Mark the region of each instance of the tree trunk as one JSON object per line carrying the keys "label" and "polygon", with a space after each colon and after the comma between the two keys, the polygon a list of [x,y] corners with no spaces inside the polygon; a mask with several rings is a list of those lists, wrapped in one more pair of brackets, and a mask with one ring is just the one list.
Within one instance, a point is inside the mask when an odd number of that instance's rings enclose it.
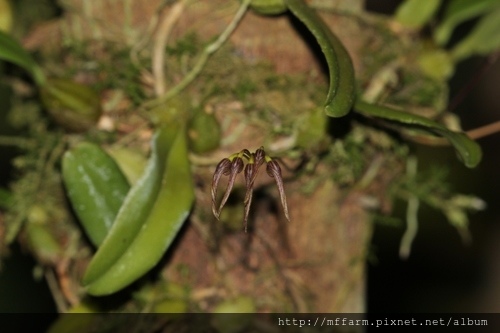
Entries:
{"label": "tree trunk", "polygon": [[[361,200],[364,195],[362,191],[339,189],[330,176],[336,171],[329,166],[319,165],[313,174],[293,178],[285,183],[291,221],[287,222],[282,213],[277,193],[263,178],[265,194],[252,204],[251,231],[247,234],[241,229],[228,233],[222,233],[210,211],[210,187],[212,167],[203,174],[197,198],[196,210],[193,219],[199,223],[189,225],[182,236],[164,273],[167,279],[181,282],[183,278],[174,268],[178,265],[186,265],[192,273],[191,285],[206,297],[207,310],[210,310],[209,302],[246,295],[254,298],[258,311],[329,312],[345,312],[356,313],[365,311],[365,259],[371,232],[371,226]],[[234,46],[247,60],[258,59],[271,62],[278,73],[316,72],[321,79],[321,60],[313,51],[315,41],[308,35],[302,36],[294,25],[298,25],[290,16],[266,17],[249,12],[231,39]],[[358,36],[349,20],[335,15],[331,15],[324,18],[346,43],[357,65],[359,38],[348,38],[349,34]],[[264,145],[265,136],[258,130],[247,128],[233,145],[222,146],[215,156],[227,156],[244,148]],[[205,2],[186,12],[177,26],[180,31],[188,30],[190,23],[210,14],[217,5]],[[202,32],[210,36],[223,29],[226,23],[222,17],[210,21]],[[220,110],[217,114],[221,121],[231,116]],[[223,138],[232,134],[224,133]]]}
{"label": "tree trunk", "polygon": [[[365,308],[365,262],[372,229],[366,210],[367,197],[383,201],[386,188],[396,173],[372,178],[367,186],[352,181],[347,187],[339,185],[334,179],[338,168],[335,164],[321,159],[312,164],[313,172],[285,171],[285,187],[290,215],[290,223],[285,219],[273,180],[263,173],[257,181],[256,193],[251,210],[249,233],[244,233],[241,213],[243,208],[242,201],[228,204],[225,221],[217,222],[211,212],[210,186],[216,162],[222,158],[246,148],[252,151],[261,146],[278,151],[287,144],[271,134],[273,123],[255,127],[254,114],[242,112],[241,101],[211,105],[220,123],[226,123],[222,137],[226,139],[218,150],[202,158],[213,162],[207,166],[195,164],[196,200],[194,211],[163,262],[162,276],[170,283],[188,286],[192,291],[190,299],[202,311],[211,311],[224,300],[250,295],[258,311],[289,312],[363,312]],[[235,54],[247,63],[270,62],[277,73],[285,75],[308,74],[311,84],[324,83],[326,97],[326,83],[322,57],[312,37],[289,15],[265,17],[249,11],[230,39]],[[57,35],[71,39],[91,39],[132,45],[142,39],[159,3],[155,0],[135,2],[122,14],[127,2],[115,1],[71,1],[65,17],[50,33],[34,34],[26,41],[33,49],[45,46],[44,36],[52,40]],[[169,45],[193,30],[204,41],[219,33],[226,27],[237,7],[236,1],[199,1],[190,5],[183,11],[169,39]],[[359,74],[363,72],[361,48],[368,37],[360,23],[350,16],[329,13],[321,15],[347,47]],[[371,161],[383,158],[371,150],[363,157],[366,167],[362,174],[372,166]],[[340,133],[333,131],[334,142],[341,141],[347,129],[341,129]],[[333,120],[332,128],[350,126],[349,122]],[[80,265],[74,278],[73,288],[77,290]],[[301,165],[300,159],[284,159],[295,166]],[[283,119],[292,119],[297,116],[283,111]],[[160,18],[168,14],[169,8],[165,8]],[[95,61],[105,55],[95,53]],[[271,94],[265,103],[273,104]],[[315,159],[314,153],[309,153],[308,160]]]}

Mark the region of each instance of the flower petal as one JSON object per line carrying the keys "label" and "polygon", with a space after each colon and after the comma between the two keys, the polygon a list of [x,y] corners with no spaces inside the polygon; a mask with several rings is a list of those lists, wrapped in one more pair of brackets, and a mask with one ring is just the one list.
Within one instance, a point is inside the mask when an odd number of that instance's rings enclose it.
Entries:
{"label": "flower petal", "polygon": [[214,216],[215,215],[218,220],[222,209],[227,201],[234,185],[234,182],[237,175],[238,174],[243,170],[244,164],[243,160],[241,157],[237,157],[231,162],[230,167],[229,176],[230,176],[227,187],[219,207],[217,211],[214,212]]}
{"label": "flower petal", "polygon": [[270,176],[275,179],[278,189],[281,201],[285,216],[289,222],[290,220],[287,205],[285,192],[284,189],[283,180],[281,170],[281,168],[276,160],[271,160],[267,163],[267,167],[266,170],[269,176]]}
{"label": "flower petal", "polygon": [[212,211],[215,217],[218,219],[219,217],[217,213],[216,206],[217,190],[220,179],[223,174],[228,175],[230,171],[231,162],[229,159],[225,158],[226,159],[221,160],[217,166],[215,172],[213,176],[211,188],[212,204]]}

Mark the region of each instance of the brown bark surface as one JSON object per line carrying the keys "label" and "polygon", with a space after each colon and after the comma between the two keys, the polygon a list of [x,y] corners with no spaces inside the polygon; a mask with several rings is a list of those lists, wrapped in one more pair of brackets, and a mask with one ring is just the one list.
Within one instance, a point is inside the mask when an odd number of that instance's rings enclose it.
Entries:
{"label": "brown bark surface", "polygon": [[[193,292],[193,298],[203,310],[210,311],[219,301],[244,295],[251,296],[255,301],[258,311],[327,312],[363,312],[365,302],[365,259],[371,228],[361,203],[364,192],[340,190],[330,177],[335,171],[320,163],[314,173],[295,178],[292,173],[286,173],[286,191],[291,220],[287,222],[283,215],[273,180],[263,173],[257,182],[260,195],[253,201],[250,232],[244,234],[242,220],[240,229],[229,231],[211,215],[210,186],[214,166],[195,168],[197,201],[191,218],[170,250],[163,274],[167,279],[184,285],[188,282]],[[70,10],[59,23],[41,28],[25,40],[30,48],[40,48],[46,43],[44,37],[54,42],[54,37],[83,39],[88,38],[135,44],[148,30],[150,21],[168,14],[168,7],[155,16],[159,1],[134,1],[128,23],[122,14],[124,1],[71,1]],[[278,73],[313,73],[312,77],[326,82],[322,67],[311,47],[315,43],[299,33],[289,15],[265,18],[249,11],[231,38],[237,54],[249,62],[270,61]],[[199,1],[186,8],[176,25],[170,40],[174,40],[193,30],[203,39],[212,38],[226,27],[236,9],[236,1]],[[353,20],[339,15],[323,14],[324,19],[346,45],[357,70],[361,70],[360,60],[361,30]],[[216,160],[245,148],[257,148],[265,142],[262,128],[253,127],[250,123],[239,135],[237,140],[223,146],[209,157]],[[216,115],[221,121],[234,117],[237,124],[245,114],[238,115],[233,105],[217,108]],[[229,125],[222,137],[232,134],[234,128]],[[383,193],[386,182],[378,184],[378,193]],[[312,192],[304,190],[314,183]],[[187,268],[188,275],[184,274],[182,268]],[[241,174],[240,186],[244,180]]]}

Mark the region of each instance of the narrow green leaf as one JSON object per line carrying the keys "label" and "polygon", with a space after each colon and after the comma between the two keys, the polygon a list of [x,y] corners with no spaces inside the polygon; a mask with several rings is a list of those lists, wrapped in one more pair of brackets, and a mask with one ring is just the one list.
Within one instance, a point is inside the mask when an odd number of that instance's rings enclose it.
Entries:
{"label": "narrow green leaf", "polygon": [[499,49],[500,49],[500,5],[497,9],[481,18],[481,19],[470,33],[457,45],[453,48],[452,53],[453,58],[458,61],[473,55],[486,55]]}
{"label": "narrow green leaf", "polygon": [[446,44],[449,40],[453,31],[459,24],[483,14],[494,10],[494,8],[499,6],[498,0],[451,0],[445,10],[442,22],[435,31],[434,36],[434,40],[440,45]]}
{"label": "narrow green leaf", "polygon": [[0,59],[11,62],[19,66],[28,72],[33,78],[38,85],[42,85],[44,83],[45,79],[41,69],[31,56],[20,44],[20,43],[13,38],[9,35],[1,31],[0,32]]}
{"label": "narrow green leaf", "polygon": [[418,29],[425,25],[434,15],[441,4],[441,0],[405,0],[397,9],[395,15],[396,20],[404,26],[413,29]]}
{"label": "narrow green leaf", "polygon": [[285,0],[285,3],[290,11],[303,23],[316,39],[326,59],[330,77],[329,88],[325,104],[325,111],[328,116],[335,117],[341,117],[348,113],[351,109],[354,102],[355,94],[355,82],[353,65],[350,56],[340,40],[335,36],[329,28],[317,14],[302,0]]}
{"label": "narrow green leaf", "polygon": [[463,133],[452,131],[441,125],[429,119],[417,115],[411,114],[383,106],[369,104],[358,100],[355,105],[355,109],[360,113],[365,115],[384,119],[424,130],[432,134],[436,134],[447,139],[455,149],[459,158],[467,167],[472,168],[476,167],[480,161],[482,156],[481,148],[476,142],[472,140]]}

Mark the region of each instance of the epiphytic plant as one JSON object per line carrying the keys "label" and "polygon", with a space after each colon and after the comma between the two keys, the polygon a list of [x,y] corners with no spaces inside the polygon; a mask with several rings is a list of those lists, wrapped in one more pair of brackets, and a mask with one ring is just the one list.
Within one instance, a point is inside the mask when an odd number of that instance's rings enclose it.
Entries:
{"label": "epiphytic plant", "polygon": [[[221,160],[217,166],[213,177],[211,189],[212,201],[212,211],[215,217],[219,219],[221,211],[227,201],[235,182],[236,176],[244,170],[245,181],[246,185],[246,192],[244,200],[244,217],[245,233],[247,230],[248,219],[253,193],[254,183],[261,165],[266,162],[266,170],[269,176],[275,179],[278,189],[283,210],[286,218],[290,220],[288,212],[281,168],[278,162],[266,154],[262,146],[253,153],[245,149],[228,157]],[[228,184],[218,209],[216,205],[217,195],[217,190],[220,179],[222,175],[229,176]],[[244,159],[248,160],[246,166],[244,166]]]}

